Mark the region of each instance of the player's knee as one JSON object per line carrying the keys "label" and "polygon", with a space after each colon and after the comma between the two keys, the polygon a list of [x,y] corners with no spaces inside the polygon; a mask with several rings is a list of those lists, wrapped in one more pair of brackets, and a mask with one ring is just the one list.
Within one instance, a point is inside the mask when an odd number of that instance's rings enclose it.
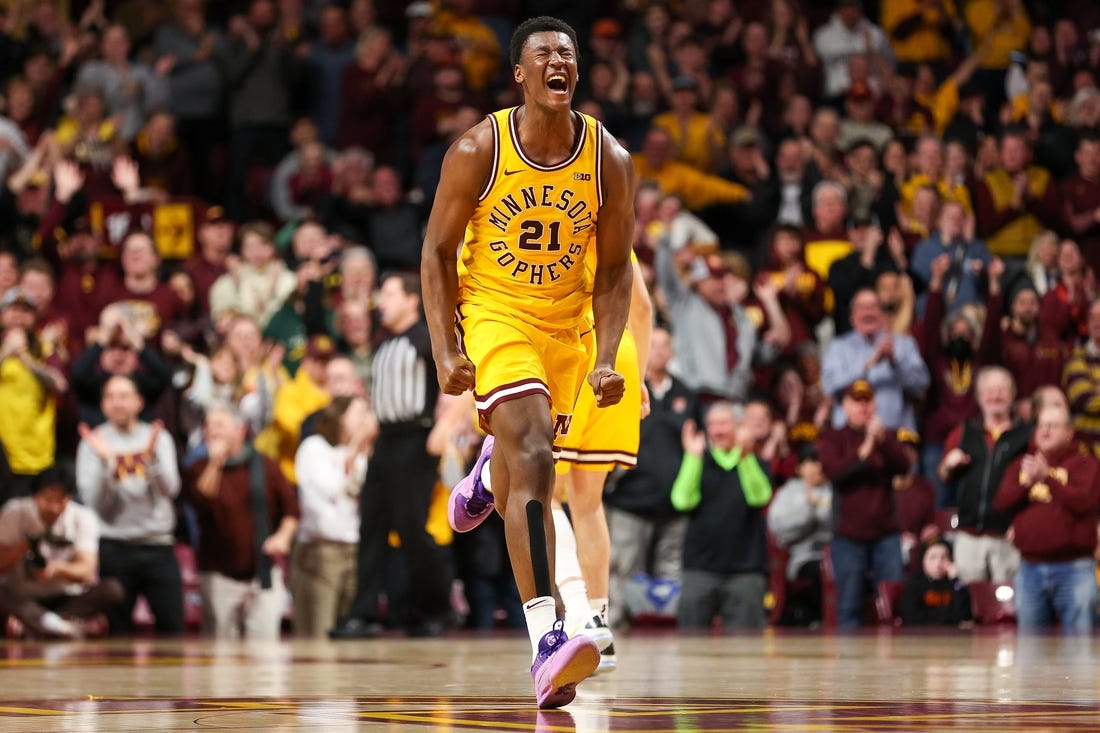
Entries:
{"label": "player's knee", "polygon": [[534,491],[552,490],[554,482],[554,466],[552,452],[552,441],[530,430],[518,442],[514,458],[508,462],[512,477],[522,477],[524,484],[531,486]]}

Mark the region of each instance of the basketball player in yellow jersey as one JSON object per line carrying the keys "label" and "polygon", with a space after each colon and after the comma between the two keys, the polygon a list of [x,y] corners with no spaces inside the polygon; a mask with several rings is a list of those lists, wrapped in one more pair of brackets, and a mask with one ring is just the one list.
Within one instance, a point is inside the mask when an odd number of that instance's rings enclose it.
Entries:
{"label": "basketball player in yellow jersey", "polygon": [[490,433],[472,474],[452,492],[451,522],[460,532],[474,528],[495,507],[504,518],[508,548],[534,651],[532,669],[538,707],[558,707],[574,700],[576,685],[594,671],[600,661],[596,644],[583,634],[569,639],[561,626],[552,584],[554,533],[551,511],[554,441],[568,432],[570,416],[588,364],[580,336],[588,300],[585,258],[589,247],[597,247],[597,265],[590,290],[598,355],[586,380],[601,407],[615,404],[624,396],[624,378],[612,368],[629,310],[632,281],[630,254],[633,232],[633,168],[629,156],[596,121],[570,108],[578,77],[576,34],[567,23],[544,16],[524,21],[512,35],[511,50],[514,78],[523,89],[523,106],[495,113],[456,140],[447,153],[426,234],[422,262],[425,307],[441,389],[452,395],[473,388],[481,420]]}
{"label": "basketball player in yellow jersey", "polygon": [[[604,485],[609,472],[617,465],[634,468],[640,437],[640,422],[649,411],[648,398],[642,377],[648,357],[653,315],[652,303],[636,260],[633,256],[634,280],[627,327],[620,345],[615,367],[624,377],[626,390],[623,399],[612,407],[599,409],[591,392],[582,392],[578,399],[569,433],[566,437],[556,471],[555,499],[553,513],[556,536],[556,557],[555,580],[566,610],[567,633],[584,633],[595,640],[601,652],[599,671],[609,671],[617,667],[612,633],[607,624],[610,548],[610,539],[602,501]],[[558,502],[567,499],[571,510],[568,518]],[[595,258],[591,255],[585,265],[595,268]]]}

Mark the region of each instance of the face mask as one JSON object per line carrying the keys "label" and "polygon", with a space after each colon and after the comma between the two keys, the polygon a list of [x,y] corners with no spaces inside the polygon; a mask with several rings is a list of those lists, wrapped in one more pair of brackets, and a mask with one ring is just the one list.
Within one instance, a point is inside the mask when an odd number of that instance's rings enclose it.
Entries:
{"label": "face mask", "polygon": [[950,358],[960,362],[969,360],[973,354],[973,347],[969,340],[962,338],[953,338],[947,343],[945,351]]}

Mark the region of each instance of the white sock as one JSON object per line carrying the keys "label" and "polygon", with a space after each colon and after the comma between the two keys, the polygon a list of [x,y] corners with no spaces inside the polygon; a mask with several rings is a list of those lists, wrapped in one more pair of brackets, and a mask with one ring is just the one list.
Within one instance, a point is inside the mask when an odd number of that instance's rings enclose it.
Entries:
{"label": "white sock", "polygon": [[552,630],[557,619],[556,603],[553,597],[547,596],[533,598],[524,604],[524,612],[532,647],[532,661],[537,654],[540,641],[545,634]]}
{"label": "white sock", "polygon": [[490,470],[491,460],[485,462],[482,467],[480,478],[485,489],[492,493],[491,480],[491,475]]}
{"label": "white sock", "polygon": [[552,510],[556,536],[555,549],[555,580],[566,611],[566,631],[574,630],[591,619],[593,613],[577,555],[575,535],[570,522],[563,509],[559,507]]}
{"label": "white sock", "polygon": [[609,613],[609,598],[592,598],[590,600],[592,609],[599,615],[606,625]]}

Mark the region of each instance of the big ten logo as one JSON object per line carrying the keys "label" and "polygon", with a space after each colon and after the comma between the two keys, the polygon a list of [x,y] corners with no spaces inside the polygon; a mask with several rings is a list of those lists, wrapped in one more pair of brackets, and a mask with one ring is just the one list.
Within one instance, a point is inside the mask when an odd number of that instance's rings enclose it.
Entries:
{"label": "big ten logo", "polygon": [[554,433],[555,437],[563,437],[568,435],[571,423],[572,415],[559,413],[555,416]]}
{"label": "big ten logo", "polygon": [[581,181],[591,181],[591,174],[583,172],[574,172],[574,180]]}

